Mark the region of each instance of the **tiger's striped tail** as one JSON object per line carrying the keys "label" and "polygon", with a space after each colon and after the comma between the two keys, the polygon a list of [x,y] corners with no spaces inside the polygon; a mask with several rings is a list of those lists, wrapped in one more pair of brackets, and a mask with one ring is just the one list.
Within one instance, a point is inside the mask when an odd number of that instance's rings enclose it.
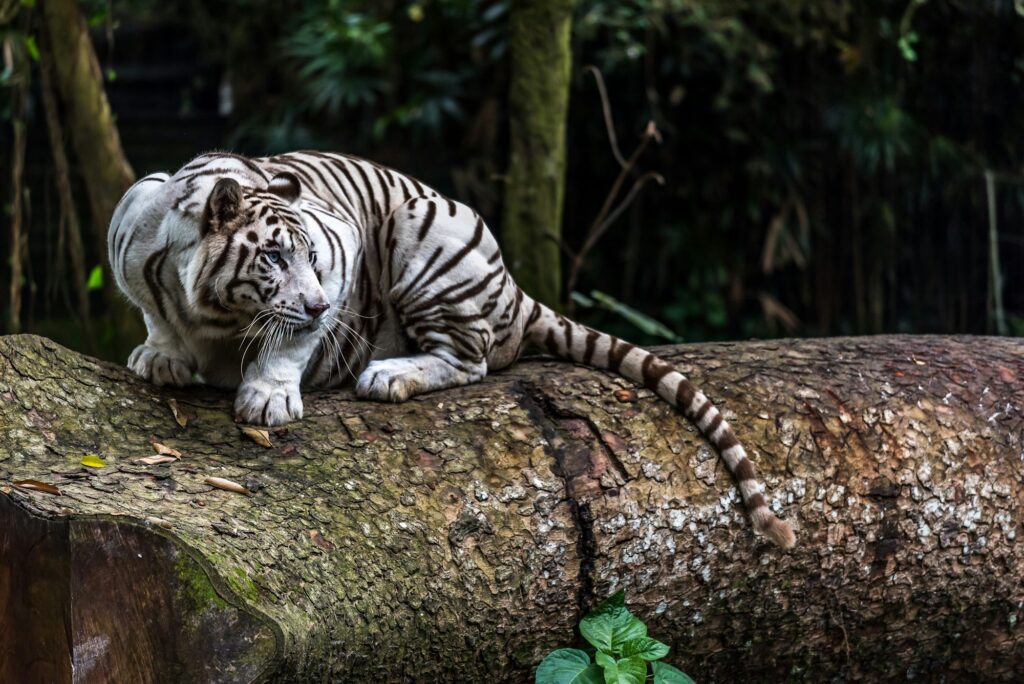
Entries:
{"label": "tiger's striped tail", "polygon": [[754,465],[721,413],[704,394],[668,362],[645,350],[607,334],[592,330],[561,315],[542,304],[534,302],[525,329],[525,340],[546,349],[552,354],[582,364],[615,372],[646,387],[680,410],[692,421],[717,449],[728,468],[736,479],[744,502],[756,530],[783,548],[792,548],[796,542],[795,534],[788,523],[777,518],[769,508],[758,481]]}

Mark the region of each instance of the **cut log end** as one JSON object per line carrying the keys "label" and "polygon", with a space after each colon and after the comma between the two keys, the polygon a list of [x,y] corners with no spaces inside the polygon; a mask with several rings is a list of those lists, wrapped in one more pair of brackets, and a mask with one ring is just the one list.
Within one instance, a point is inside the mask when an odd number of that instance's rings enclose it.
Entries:
{"label": "cut log end", "polygon": [[272,664],[278,647],[274,631],[261,616],[254,615],[229,591],[214,584],[204,566],[174,538],[133,522],[93,519],[49,520],[29,514],[6,497],[0,498],[0,627],[0,682],[70,682],[151,681],[154,672],[176,681],[251,682]]}

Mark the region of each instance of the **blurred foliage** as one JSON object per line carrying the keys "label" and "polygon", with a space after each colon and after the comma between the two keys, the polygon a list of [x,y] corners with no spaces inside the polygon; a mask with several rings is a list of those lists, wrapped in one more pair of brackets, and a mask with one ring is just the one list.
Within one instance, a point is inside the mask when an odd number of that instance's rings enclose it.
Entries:
{"label": "blurred foliage", "polygon": [[[570,110],[566,243],[577,244],[619,168],[609,148],[598,97],[581,66],[593,63],[604,72],[620,145],[629,150],[652,119],[665,139],[644,153],[636,172],[658,171],[668,184],[646,189],[588,258],[577,289],[602,293],[608,300],[579,312],[589,323],[649,343],[666,336],[622,312],[634,312],[687,340],[754,336],[913,332],[989,332],[987,207],[981,175],[986,168],[999,172],[997,204],[1007,307],[1019,335],[1024,309],[1024,184],[1020,160],[1024,158],[1024,8],[1012,0],[577,0],[573,39],[576,64]],[[270,3],[243,0],[111,3],[93,0],[86,4],[105,65],[119,75],[109,86],[117,109],[118,93],[128,91],[127,54],[158,61],[171,58],[132,44],[137,27],[163,27],[229,87],[231,105],[220,145],[259,155],[303,147],[342,149],[372,157],[413,173],[480,209],[494,226],[504,159],[507,0],[286,0]],[[201,110],[203,92],[217,88],[204,70],[180,91],[181,116]],[[180,155],[199,152],[183,125],[173,144]],[[116,111],[129,126],[131,109]],[[14,49],[32,51],[23,40]]]}

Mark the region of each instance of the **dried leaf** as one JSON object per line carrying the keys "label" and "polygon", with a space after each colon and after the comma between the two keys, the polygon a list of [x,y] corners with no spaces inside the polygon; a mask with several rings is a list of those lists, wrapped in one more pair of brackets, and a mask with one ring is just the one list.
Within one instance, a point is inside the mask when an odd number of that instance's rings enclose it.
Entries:
{"label": "dried leaf", "polygon": [[60,490],[55,486],[51,484],[32,479],[15,481],[11,483],[20,488],[42,492],[54,495],[60,495]]}
{"label": "dried leaf", "polygon": [[269,432],[265,429],[248,426],[239,426],[240,430],[253,441],[262,446],[270,449],[273,446],[269,438]]}
{"label": "dried leaf", "polygon": [[151,443],[156,454],[171,456],[179,458],[183,455],[175,449],[166,446],[154,440]]}
{"label": "dried leaf", "polygon": [[318,530],[310,530],[309,534],[311,539],[317,546],[326,551],[332,551],[335,549],[335,545],[331,542],[323,537],[322,533]]}
{"label": "dried leaf", "polygon": [[176,399],[168,399],[168,404],[171,409],[176,422],[178,423],[181,428],[186,428],[190,419],[195,417],[195,413],[192,411],[178,406]]}
{"label": "dried leaf", "polygon": [[93,468],[101,468],[106,466],[106,462],[96,454],[87,454],[81,461],[81,465]]}
{"label": "dried leaf", "polygon": [[216,488],[241,494],[252,495],[251,491],[242,485],[233,481],[217,477],[205,477],[205,483]]}
{"label": "dried leaf", "polygon": [[155,465],[174,462],[178,460],[178,458],[173,456],[156,454],[156,455],[134,459],[133,463],[141,465]]}

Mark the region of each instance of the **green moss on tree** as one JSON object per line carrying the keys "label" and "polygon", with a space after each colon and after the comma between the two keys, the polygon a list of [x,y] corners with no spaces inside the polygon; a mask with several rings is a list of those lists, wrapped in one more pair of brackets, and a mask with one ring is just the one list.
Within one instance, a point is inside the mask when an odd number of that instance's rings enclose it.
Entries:
{"label": "green moss on tree", "polygon": [[549,305],[558,304],[561,284],[559,244],[565,175],[565,143],[571,61],[570,43],[572,0],[515,0],[511,5],[509,18],[511,69],[509,100],[510,133],[509,160],[502,233],[506,262],[526,292]]}

